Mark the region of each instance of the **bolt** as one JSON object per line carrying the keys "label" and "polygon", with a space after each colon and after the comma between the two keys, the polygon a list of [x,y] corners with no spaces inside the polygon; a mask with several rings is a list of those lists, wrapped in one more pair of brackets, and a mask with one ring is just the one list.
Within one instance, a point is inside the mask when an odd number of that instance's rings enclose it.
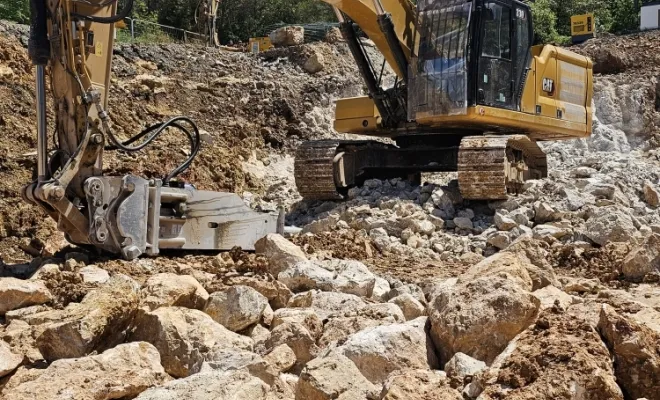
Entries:
{"label": "bolt", "polygon": [[122,251],[125,259],[130,261],[131,260],[138,258],[142,253],[138,247],[133,245],[131,246],[125,247]]}
{"label": "bolt", "polygon": [[65,197],[65,192],[64,188],[60,186],[57,186],[53,188],[51,192],[51,198],[54,200],[60,200]]}
{"label": "bolt", "polygon": [[94,134],[93,136],[92,134],[91,140],[93,144],[98,144],[96,145],[103,143],[103,136],[100,134]]}
{"label": "bolt", "polygon": [[124,185],[124,189],[129,192],[133,192],[135,189],[135,184],[133,182],[129,182]]}

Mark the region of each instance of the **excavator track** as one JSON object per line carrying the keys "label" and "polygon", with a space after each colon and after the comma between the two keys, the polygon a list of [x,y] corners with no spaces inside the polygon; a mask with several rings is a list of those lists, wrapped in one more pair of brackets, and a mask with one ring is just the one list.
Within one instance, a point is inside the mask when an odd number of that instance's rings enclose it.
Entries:
{"label": "excavator track", "polygon": [[547,176],[547,165],[546,156],[536,143],[524,135],[509,135],[507,136],[475,136],[463,138],[460,145],[458,159],[458,180],[461,193],[465,199],[482,200],[499,200],[506,199],[509,193],[520,193],[525,181],[531,179],[539,179]]}
{"label": "excavator track", "polygon": [[294,170],[295,181],[299,192],[302,197],[307,200],[340,200],[344,198],[337,190],[337,186],[335,182],[334,165],[334,160],[338,146],[341,145],[339,141],[326,140],[324,141],[312,141],[303,143],[297,150],[295,155]]}

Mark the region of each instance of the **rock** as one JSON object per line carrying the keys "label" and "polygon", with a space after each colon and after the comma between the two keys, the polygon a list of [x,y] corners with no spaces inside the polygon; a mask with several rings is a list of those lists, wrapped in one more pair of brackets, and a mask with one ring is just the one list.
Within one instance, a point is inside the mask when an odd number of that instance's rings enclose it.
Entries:
{"label": "rock", "polygon": [[139,285],[132,279],[124,275],[115,275],[104,285],[89,292],[80,303],[70,303],[64,310],[51,310],[33,315],[32,319],[45,321],[42,332],[37,339],[37,345],[46,360],[52,361],[62,358],[82,357],[93,351],[102,351],[112,347],[117,344],[122,343],[126,335],[126,330],[136,312],[139,302]]}
{"label": "rock", "polygon": [[647,237],[642,244],[636,247],[624,258],[622,266],[622,271],[625,277],[629,280],[637,282],[642,281],[645,276],[653,272],[660,271],[660,234],[654,233]]}
{"label": "rock", "polygon": [[317,356],[320,350],[316,344],[315,339],[306,327],[292,322],[286,322],[277,326],[271,331],[271,335],[266,342],[266,349],[273,349],[278,346],[285,344],[291,348],[295,354],[297,365],[301,367],[310,360]]}
{"label": "rock", "polygon": [[0,340],[0,378],[14,371],[23,361],[23,357],[19,355],[13,353],[9,345],[2,340]]}
{"label": "rock", "polygon": [[333,289],[340,292],[365,297],[370,297],[374,289],[376,278],[363,263],[352,260],[343,260],[335,267],[336,277],[333,282]]}
{"label": "rock", "polygon": [[551,285],[535,291],[532,294],[539,299],[540,303],[540,309],[544,310],[552,308],[557,304],[561,309],[565,310],[574,303],[572,296],[557,288]]}
{"label": "rock", "polygon": [[583,234],[595,243],[603,246],[608,243],[615,242],[628,242],[634,236],[637,231],[630,216],[612,207],[599,207],[594,215],[587,220]]}
{"label": "rock", "polygon": [[533,237],[536,239],[553,242],[553,239],[560,239],[566,236],[571,234],[571,230],[548,224],[541,224],[533,228]]}
{"label": "rock", "polygon": [[443,292],[429,305],[428,312],[431,323],[431,336],[440,354],[441,362],[446,362],[458,351],[490,364],[513,338],[535,320],[541,302],[514,281],[498,276],[486,276],[458,284],[449,292]]}
{"label": "rock", "polygon": [[320,52],[314,51],[307,59],[303,65],[303,68],[308,72],[312,74],[322,71],[324,68],[324,63],[325,61],[322,54]]}
{"label": "rock", "polygon": [[9,277],[0,278],[0,315],[4,315],[8,311],[14,310],[20,308],[47,303],[53,298],[43,281],[35,280],[25,280]]}
{"label": "rock", "polygon": [[541,314],[536,324],[519,335],[496,360],[489,371],[484,371],[476,380],[484,390],[478,399],[489,400],[509,398],[526,399],[573,399],[596,400],[605,399],[622,400],[623,396],[615,378],[609,352],[600,339],[599,334],[580,318],[550,311]]}
{"label": "rock", "polygon": [[335,27],[331,27],[327,32],[324,39],[327,42],[333,44],[344,41],[343,36],[339,28]]}
{"label": "rock", "polygon": [[387,300],[394,298],[402,294],[406,294],[407,293],[412,295],[416,299],[423,304],[427,303],[425,297],[423,290],[418,286],[414,284],[406,284],[395,287],[391,289],[387,296]]}
{"label": "rock", "polygon": [[538,223],[543,223],[550,222],[556,219],[556,211],[551,206],[545,203],[538,201],[533,204],[535,216],[534,220]]}
{"label": "rock", "polygon": [[657,187],[655,187],[652,183],[647,181],[644,185],[643,189],[644,199],[648,205],[655,208],[660,207],[660,192]]}
{"label": "rock", "polygon": [[508,252],[501,252],[495,254],[472,266],[458,278],[458,284],[464,283],[468,283],[481,277],[500,277],[504,276],[508,279],[516,283],[526,290],[531,291],[533,287],[533,282],[527,271],[528,265],[531,262],[525,256],[518,253]]}
{"label": "rock", "polygon": [[330,355],[310,361],[302,371],[296,390],[295,400],[330,400],[339,399],[343,400],[364,399],[377,393],[378,388],[366,379],[351,360],[340,354],[330,354]]}
{"label": "rock", "polygon": [[333,286],[334,274],[316,263],[311,261],[302,261],[286,269],[279,273],[277,279],[288,287],[292,292],[298,292],[316,289],[331,291]]}
{"label": "rock", "polygon": [[105,270],[101,268],[97,267],[93,265],[82,267],[78,272],[82,277],[83,282],[87,283],[96,284],[102,284],[107,282],[110,278],[109,273]]}
{"label": "rock", "polygon": [[233,332],[237,332],[245,329],[254,324],[259,322],[265,309],[268,305],[268,300],[253,288],[246,286],[230,286],[220,290],[211,294],[203,311],[212,317],[214,320]]}
{"label": "rock", "polygon": [[603,305],[600,314],[598,329],[601,335],[614,356],[614,362],[617,381],[630,398],[643,398],[656,399],[660,390],[660,342],[660,333],[652,331],[652,330],[616,313],[610,306]]}
{"label": "rock", "polygon": [[322,292],[317,290],[313,290],[295,295],[289,300],[288,307],[295,307],[310,308],[314,309],[321,319],[325,319],[329,315],[335,312],[345,312],[349,310],[357,311],[367,305],[360,297],[351,294],[332,292]]}
{"label": "rock", "polygon": [[408,293],[405,293],[393,298],[387,302],[395,304],[402,310],[406,320],[409,321],[425,315],[425,308],[423,304],[418,301],[415,297]]}
{"label": "rock", "polygon": [[267,352],[266,347],[266,343],[270,336],[270,331],[265,327],[260,324],[257,324],[240,333],[249,337],[253,340],[254,344],[254,351],[259,354],[263,355]]}
{"label": "rock", "polygon": [[151,276],[145,283],[141,291],[141,306],[145,307],[147,310],[152,311],[160,307],[176,306],[197,309],[202,309],[205,305],[209,297],[208,293],[199,283],[196,279],[188,275],[179,275],[171,273],[162,273]]}
{"label": "rock", "polygon": [[463,217],[457,217],[453,219],[453,221],[457,229],[462,229],[469,230],[473,229],[473,223],[469,218]]}
{"label": "rock", "polygon": [[432,344],[428,338],[426,330],[427,320],[426,316],[401,324],[394,324],[369,328],[353,334],[340,346],[335,350],[353,361],[362,374],[371,382],[375,384],[382,384],[391,372],[403,369],[424,369],[437,368],[439,364],[434,352]]}
{"label": "rock", "polygon": [[518,223],[511,218],[496,211],[494,218],[494,222],[497,228],[502,231],[509,231],[514,228],[518,226]]}
{"label": "rock", "polygon": [[377,301],[384,301],[385,297],[391,289],[389,282],[385,279],[377,276],[376,275],[375,280],[374,288],[372,292],[371,298]]}
{"label": "rock", "polygon": [[563,286],[563,290],[568,293],[576,293],[580,294],[587,293],[596,293],[600,290],[601,286],[599,280],[595,278],[591,279],[583,278],[575,278],[563,277],[562,280]]}
{"label": "rock", "polygon": [[549,248],[548,243],[527,237],[521,237],[513,242],[505,251],[516,254],[520,257],[524,266],[532,281],[533,285],[532,290],[537,290],[549,285],[560,286],[559,282],[552,267],[549,262],[550,256],[548,250]]}
{"label": "rock", "polygon": [[282,27],[275,30],[269,34],[269,38],[274,46],[291,46],[303,44],[304,40],[304,28],[301,26],[285,26],[287,27]]}
{"label": "rock", "polygon": [[367,328],[396,323],[402,323],[406,321],[402,311],[397,305],[390,303],[384,304],[370,304],[356,311],[348,311],[344,313],[339,312],[330,315],[328,320],[323,327],[323,335],[317,342],[320,346],[325,347],[329,345],[333,342],[342,342],[351,335]]}
{"label": "rock", "polygon": [[512,240],[511,235],[507,232],[497,231],[488,235],[487,239],[487,243],[501,250],[506,249],[510,245]]}
{"label": "rock", "polygon": [[208,354],[209,360],[203,363],[198,373],[201,374],[217,371],[225,372],[246,369],[251,374],[269,384],[273,384],[279,375],[279,372],[273,368],[259,355],[248,351],[233,349],[216,349]]}
{"label": "rock", "polygon": [[275,371],[279,374],[285,372],[289,370],[294,366],[296,361],[296,357],[295,353],[288,345],[282,344],[274,348],[267,354],[263,358],[266,363]]}
{"label": "rock", "polygon": [[322,320],[314,310],[309,308],[282,308],[274,312],[273,321],[271,327],[274,328],[284,323],[289,323],[298,324],[304,326],[317,341],[321,337],[324,328]]}
{"label": "rock", "polygon": [[79,358],[57,360],[42,370],[27,370],[32,374],[31,379],[22,381],[20,371],[9,380],[3,392],[4,399],[20,400],[84,399],[107,400],[125,398],[132,398],[148,388],[165,382],[168,378],[160,363],[158,351],[149,343],[135,343],[121,344],[98,355]]}
{"label": "rock", "polygon": [[170,375],[177,377],[185,377],[198,372],[204,361],[210,360],[209,354],[218,349],[231,349],[252,350],[252,340],[248,338],[232,332],[214,321],[206,314],[198,310],[176,307],[162,307],[156,310],[141,315],[136,322],[130,337],[131,341],[143,341],[151,343],[159,350],[162,360],[162,364]]}
{"label": "rock", "polygon": [[393,372],[385,383],[381,395],[381,400],[462,400],[461,393],[451,387],[444,373],[440,371],[418,370],[408,370]]}
{"label": "rock", "polygon": [[268,259],[271,274],[277,277],[280,272],[289,267],[293,266],[299,262],[308,260],[305,253],[297,246],[278,234],[269,234],[255,243],[255,252],[264,256]]}
{"label": "rock", "polygon": [[214,371],[199,373],[183,379],[174,380],[162,386],[149,389],[140,394],[135,400],[199,400],[203,399],[224,400],[266,400],[266,395],[269,389],[268,385],[260,379],[254,376],[246,369],[225,371]]}
{"label": "rock", "polygon": [[473,376],[487,368],[486,364],[483,362],[475,359],[463,353],[458,352],[444,365],[444,370],[449,378],[457,378],[462,382],[464,378]]}

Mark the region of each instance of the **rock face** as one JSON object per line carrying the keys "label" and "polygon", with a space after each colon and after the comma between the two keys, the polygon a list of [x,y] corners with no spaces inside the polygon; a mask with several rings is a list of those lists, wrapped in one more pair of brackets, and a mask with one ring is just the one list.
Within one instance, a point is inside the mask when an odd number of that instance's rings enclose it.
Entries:
{"label": "rock face", "polygon": [[460,352],[490,364],[514,337],[534,321],[540,304],[538,299],[511,280],[496,276],[485,276],[472,281],[456,285],[451,292],[442,292],[429,307],[428,311],[431,324],[431,335],[443,362],[447,362],[455,353]]}
{"label": "rock face", "polygon": [[268,391],[268,385],[260,379],[251,375],[246,369],[228,371],[217,371],[198,373],[187,378],[172,381],[162,386],[149,389],[139,395],[135,400],[198,400],[202,399],[225,400],[258,400],[265,399]]}
{"label": "rock face", "polygon": [[151,343],[159,350],[165,370],[171,375],[177,377],[184,377],[196,372],[200,369],[203,362],[211,359],[209,354],[219,349],[231,349],[252,350],[252,339],[233,333],[214,321],[206,314],[198,310],[175,307],[163,307],[140,316],[137,320],[130,339],[134,341],[143,341]]}
{"label": "rock face", "polygon": [[13,353],[8,345],[4,341],[0,339],[0,378],[12,372],[22,363],[23,357]]}
{"label": "rock face", "polygon": [[71,358],[84,356],[95,350],[102,351],[122,342],[126,336],[125,332],[137,309],[139,301],[139,285],[132,279],[122,275],[115,275],[103,286],[88,293],[83,299],[81,303],[72,303],[62,310],[53,310],[35,314],[32,318],[51,322],[45,323],[42,334],[37,338],[37,345],[46,360],[51,361],[63,358]]}
{"label": "rock face", "polygon": [[268,304],[268,299],[252,288],[247,286],[231,286],[220,290],[212,294],[204,308],[204,312],[211,316],[214,320],[233,332],[241,331],[259,322]]}
{"label": "rock face", "polygon": [[640,398],[657,399],[660,392],[660,344],[660,334],[616,313],[611,307],[604,305],[600,313],[600,319],[598,325],[598,329],[614,356],[614,363],[617,380],[628,397],[633,398]]}
{"label": "rock face", "polygon": [[0,315],[4,315],[8,311],[30,306],[47,303],[52,298],[51,294],[42,281],[36,280],[24,280],[9,277],[5,278],[0,278]]}
{"label": "rock face", "polygon": [[450,386],[448,381],[443,373],[438,371],[420,370],[407,370],[392,374],[385,383],[381,395],[382,400],[463,400],[460,392]]}
{"label": "rock face", "polygon": [[422,369],[437,368],[439,364],[432,345],[426,333],[427,317],[422,317],[403,324],[395,324],[368,328],[350,336],[336,351],[352,360],[363,375],[371,382],[377,384],[383,383],[391,372],[402,369]]}
{"label": "rock face", "polygon": [[325,400],[340,399],[344,400],[363,399],[378,392],[377,388],[363,376],[351,360],[340,354],[331,354],[325,357],[315,359],[308,363],[301,373],[296,390],[295,400]]}
{"label": "rock face", "polygon": [[278,234],[269,234],[255,243],[255,253],[264,255],[268,260],[271,274],[276,276],[285,269],[294,265],[299,262],[308,260],[305,253],[297,246]]}
{"label": "rock face", "polygon": [[271,41],[274,46],[290,46],[299,45],[304,42],[304,28],[300,26],[287,26],[285,27],[281,27],[270,33],[269,37]]}
{"label": "rock face", "polygon": [[539,318],[538,322],[519,336],[493,364],[493,368],[478,378],[485,391],[479,396],[480,400],[492,400],[505,398],[518,399],[573,399],[596,400],[603,399],[622,400],[623,396],[615,378],[609,353],[599,337],[598,333],[580,318],[545,311]]}
{"label": "rock face", "polygon": [[142,300],[140,304],[151,311],[161,307],[175,306],[198,309],[202,309],[205,305],[208,299],[209,295],[196,279],[188,275],[178,275],[170,273],[163,273],[152,276],[148,279],[141,291]]}
{"label": "rock face", "polygon": [[626,257],[623,261],[622,271],[626,278],[633,281],[641,281],[648,274],[655,271],[660,271],[660,234],[654,233],[645,239],[641,245],[633,249]]}
{"label": "rock face", "polygon": [[25,370],[30,372],[23,377],[20,371],[11,378],[2,393],[6,399],[21,400],[47,400],[63,398],[105,400],[124,398],[132,398],[149,387],[160,384],[169,378],[161,366],[159,353],[153,346],[147,343],[140,342],[120,345],[99,355],[55,361],[44,370]]}

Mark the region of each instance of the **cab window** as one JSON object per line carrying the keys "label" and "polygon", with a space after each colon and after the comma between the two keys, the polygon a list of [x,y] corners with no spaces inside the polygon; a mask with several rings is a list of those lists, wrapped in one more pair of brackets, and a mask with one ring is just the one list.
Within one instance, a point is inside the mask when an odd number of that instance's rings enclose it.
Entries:
{"label": "cab window", "polygon": [[484,6],[484,14],[482,56],[511,60],[511,9],[496,3],[489,3]]}

